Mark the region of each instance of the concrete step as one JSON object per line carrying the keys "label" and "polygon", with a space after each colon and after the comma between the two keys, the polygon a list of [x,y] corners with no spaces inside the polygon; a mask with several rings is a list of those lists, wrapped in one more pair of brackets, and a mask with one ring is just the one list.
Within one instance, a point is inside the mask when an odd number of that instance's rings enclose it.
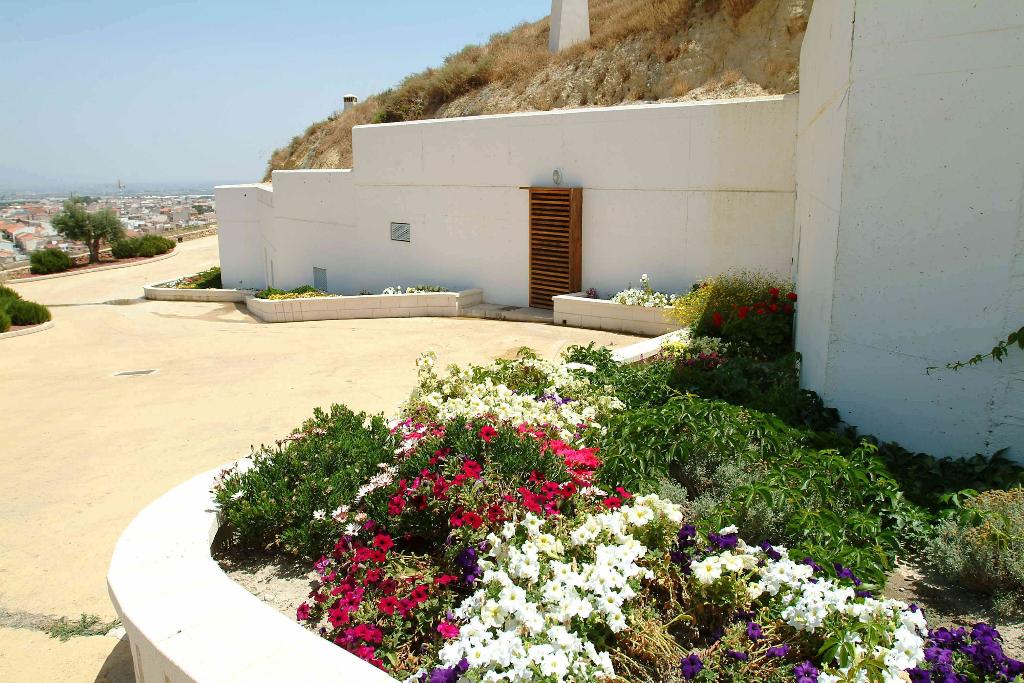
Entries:
{"label": "concrete step", "polygon": [[553,314],[551,310],[528,307],[505,306],[496,304],[483,303],[465,309],[461,312],[461,316],[519,322],[526,322],[550,324],[553,322]]}

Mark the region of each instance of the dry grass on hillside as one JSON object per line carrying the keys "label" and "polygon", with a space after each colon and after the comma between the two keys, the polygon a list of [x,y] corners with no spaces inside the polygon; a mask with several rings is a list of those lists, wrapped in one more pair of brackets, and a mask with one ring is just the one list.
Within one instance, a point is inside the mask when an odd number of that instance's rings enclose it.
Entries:
{"label": "dry grass on hillside", "polygon": [[590,0],[592,40],[556,55],[548,53],[549,19],[524,24],[492,37],[486,45],[471,45],[448,57],[443,65],[409,76],[399,86],[371,97],[351,109],[314,124],[270,157],[266,180],[274,169],[317,168],[344,168],[353,166],[351,127],[364,124],[586,106],[605,106],[633,102],[719,98],[794,92],[797,88],[799,52],[812,0]]}

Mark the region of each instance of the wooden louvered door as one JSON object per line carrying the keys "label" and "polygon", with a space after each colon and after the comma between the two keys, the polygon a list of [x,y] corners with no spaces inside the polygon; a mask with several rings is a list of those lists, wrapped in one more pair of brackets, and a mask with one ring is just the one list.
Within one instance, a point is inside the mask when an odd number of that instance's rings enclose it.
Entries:
{"label": "wooden louvered door", "polygon": [[552,296],[577,292],[581,289],[582,255],[582,188],[549,188],[529,187],[529,302],[531,307],[552,309],[553,305]]}

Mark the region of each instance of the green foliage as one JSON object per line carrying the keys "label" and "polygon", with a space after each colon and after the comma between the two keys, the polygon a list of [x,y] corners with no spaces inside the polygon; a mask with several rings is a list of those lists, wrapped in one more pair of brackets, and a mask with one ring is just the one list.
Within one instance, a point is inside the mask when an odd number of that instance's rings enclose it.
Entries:
{"label": "green foliage", "polygon": [[898,480],[908,499],[936,514],[957,506],[957,499],[962,497],[964,491],[979,492],[1024,486],[1024,467],[1009,460],[1005,455],[1006,449],[998,451],[989,457],[977,454],[969,458],[939,458],[923,453],[912,453],[893,443],[882,443],[878,445],[880,455],[885,461],[890,471]]}
{"label": "green foliage", "polygon": [[0,308],[0,333],[3,333],[9,331],[11,326],[11,320],[5,309]]}
{"label": "green foliage", "polygon": [[111,245],[111,252],[115,259],[122,259],[141,257],[151,257],[169,252],[175,247],[175,241],[168,238],[156,235],[143,235],[145,236],[127,238],[118,240]]}
{"label": "green foliage", "polygon": [[[1021,328],[1009,334],[1006,339],[1000,340],[992,350],[984,354],[978,354],[968,360],[949,363],[945,364],[946,369],[957,371],[962,368],[967,366],[979,364],[989,358],[991,358],[1001,363],[1008,353],[1011,348],[1015,345],[1024,351],[1024,325]],[[930,372],[938,368],[930,367],[926,370]]]}
{"label": "green foliage", "polygon": [[216,266],[180,280],[176,286],[180,289],[219,289],[223,287],[220,267]]}
{"label": "green foliage", "polygon": [[650,407],[661,405],[679,393],[668,384],[673,368],[673,362],[660,358],[656,358],[633,364],[620,364],[615,361],[610,350],[604,347],[595,347],[593,342],[586,346],[570,346],[563,356],[565,362],[583,363],[595,367],[596,371],[591,378],[591,383],[608,385],[618,399],[624,403],[627,409]]}
{"label": "green foliage", "polygon": [[380,471],[378,464],[389,462],[393,457],[395,441],[381,417],[368,418],[365,413],[355,413],[342,406],[334,405],[328,413],[319,409],[291,438],[275,448],[264,447],[253,455],[253,465],[249,471],[228,473],[216,495],[217,501],[231,530],[234,542],[251,550],[269,550],[278,548],[289,554],[311,558],[317,557],[336,540],[337,524],[331,518],[332,512],[342,505],[350,503],[361,485]]}
{"label": "green foliage", "polygon": [[783,544],[816,558],[830,558],[853,568],[858,574],[884,584],[884,573],[895,554],[920,532],[928,513],[908,502],[873,445],[865,444],[845,452],[813,449],[814,435],[788,426],[774,416],[719,402],[682,395],[659,407],[624,412],[610,422],[601,454],[605,461],[599,475],[606,486],[619,482],[640,492],[663,490],[666,472],[683,488],[698,519],[711,529],[738,523],[744,536]]}
{"label": "green foliage", "polygon": [[772,274],[740,270],[727,272],[695,284],[692,292],[675,300],[671,316],[681,325],[692,329],[697,336],[718,336],[718,331],[712,323],[712,317],[715,312],[725,314],[736,310],[742,306],[749,306],[764,299],[771,288],[778,288],[782,296],[792,290],[789,282]]}
{"label": "green foliage", "polygon": [[116,213],[109,209],[91,213],[85,210],[85,203],[79,198],[72,198],[64,202],[63,211],[53,218],[52,223],[57,232],[70,240],[84,242],[90,249],[90,262],[99,262],[99,251],[101,242],[112,243],[122,238],[124,234],[123,226]]}
{"label": "green foliage", "polygon": [[104,635],[121,624],[120,619],[115,619],[109,622],[102,622],[99,616],[82,613],[77,621],[69,621],[67,617],[61,617],[50,624],[46,630],[49,637],[65,642],[74,637],[80,637]]}
{"label": "green foliage", "polygon": [[17,325],[35,325],[47,322],[51,320],[51,315],[48,308],[40,304],[34,302],[22,300],[12,300],[6,300],[6,304],[0,304],[0,307],[4,308],[12,324]]}
{"label": "green foliage", "polygon": [[31,273],[41,275],[63,272],[71,268],[73,264],[72,259],[62,250],[55,248],[49,248],[32,253],[30,260],[30,269]]}
{"label": "green foliage", "polygon": [[835,409],[826,406],[815,392],[801,389],[799,384],[800,356],[795,352],[771,361],[761,361],[747,357],[733,357],[720,364],[691,364],[681,360],[676,363],[670,382],[679,391],[693,393],[705,398],[723,400],[730,403],[774,414],[790,425],[806,427],[814,431],[834,429],[839,424],[839,415]]}
{"label": "green foliage", "polygon": [[13,289],[5,286],[0,284],[0,305],[1,307],[4,300],[17,299],[22,299],[21,295]]}
{"label": "green foliage", "polygon": [[746,456],[761,460],[775,460],[804,444],[804,435],[770,415],[750,411],[718,401],[708,401],[692,396],[677,396],[662,405],[624,411],[609,421],[601,452],[604,463],[598,475],[606,487],[621,485],[639,492],[656,491],[661,478],[669,474],[683,485],[691,498],[704,494],[712,484],[709,478],[724,464]]}
{"label": "green foliage", "polygon": [[256,293],[256,298],[273,300],[322,297],[325,296],[331,296],[329,293],[318,290],[314,287],[309,285],[304,285],[291,290],[283,290],[271,287],[265,289]]}
{"label": "green foliage", "polygon": [[927,558],[931,564],[949,579],[965,587],[995,596],[994,606],[1007,617],[1024,616],[1024,488],[1019,487],[1006,491],[990,491],[969,498],[940,524],[937,533],[932,535],[927,547]]}

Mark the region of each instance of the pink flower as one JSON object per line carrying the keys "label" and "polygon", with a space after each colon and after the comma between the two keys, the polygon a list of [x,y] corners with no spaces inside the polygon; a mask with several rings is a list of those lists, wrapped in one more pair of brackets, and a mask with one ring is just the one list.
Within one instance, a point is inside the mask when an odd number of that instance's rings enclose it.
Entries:
{"label": "pink flower", "polygon": [[310,607],[305,601],[297,608],[296,615],[298,621],[305,621],[309,619],[310,613]]}
{"label": "pink flower", "polygon": [[447,621],[443,621],[438,625],[437,630],[444,638],[449,639],[454,638],[459,636],[460,631],[458,626]]}

